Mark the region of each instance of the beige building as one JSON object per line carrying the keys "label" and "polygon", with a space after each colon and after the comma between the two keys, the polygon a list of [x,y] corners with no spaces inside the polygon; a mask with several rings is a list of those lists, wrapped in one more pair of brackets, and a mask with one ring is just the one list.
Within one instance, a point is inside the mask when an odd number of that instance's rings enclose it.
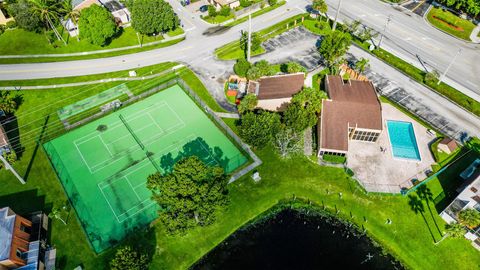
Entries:
{"label": "beige building", "polygon": [[248,88],[248,93],[252,93],[256,95],[258,100],[257,108],[273,111],[283,111],[289,103],[293,95],[299,92],[303,89],[305,76],[304,73],[293,73],[295,74],[280,75],[265,77],[263,77],[256,81],[249,81]]}
{"label": "beige building", "polygon": [[376,142],[382,132],[382,110],[373,83],[366,81],[350,80],[344,81],[341,76],[327,76],[325,80],[325,85],[329,98],[322,101],[322,112],[318,124],[319,149],[318,156],[326,154],[346,156],[350,140],[370,142]]}
{"label": "beige building", "polygon": [[240,6],[240,1],[238,0],[207,0],[207,3],[214,6],[218,11],[221,7],[228,6],[233,9]]}
{"label": "beige building", "polygon": [[447,154],[449,154],[455,151],[458,147],[458,145],[455,140],[454,140],[450,138],[443,138],[438,145],[438,150],[439,150]]}
{"label": "beige building", "polygon": [[8,17],[10,18],[5,17],[8,16],[4,13],[2,5],[3,1],[0,0],[0,25],[6,25],[6,23],[13,20],[13,17]]}

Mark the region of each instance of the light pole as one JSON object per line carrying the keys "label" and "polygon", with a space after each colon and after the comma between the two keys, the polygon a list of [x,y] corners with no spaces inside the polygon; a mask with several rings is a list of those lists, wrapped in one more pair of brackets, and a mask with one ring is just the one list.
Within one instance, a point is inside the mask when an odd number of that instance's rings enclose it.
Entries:
{"label": "light pole", "polygon": [[[342,1],[343,0],[339,0],[338,6],[337,9],[335,18],[334,23],[332,29],[334,31],[335,31],[337,23],[338,17],[340,12]],[[328,19],[328,16],[327,17]]]}
{"label": "light pole", "polygon": [[457,53],[452,60],[445,71],[444,72],[440,77],[437,83],[438,86],[444,79],[449,70],[455,61],[457,57],[461,54],[462,50],[461,48],[460,48]]}
{"label": "light pole", "polygon": [[379,49],[381,46],[381,44],[383,40],[383,38],[386,32],[388,26],[392,19],[392,15],[390,13],[390,16],[389,14],[385,25],[381,36],[380,39],[378,46]]}

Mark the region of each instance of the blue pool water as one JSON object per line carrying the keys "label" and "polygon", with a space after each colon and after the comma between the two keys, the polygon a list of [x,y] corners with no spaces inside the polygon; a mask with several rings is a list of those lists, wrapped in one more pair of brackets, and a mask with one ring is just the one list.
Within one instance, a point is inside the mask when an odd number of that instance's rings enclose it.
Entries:
{"label": "blue pool water", "polygon": [[390,140],[394,157],[406,159],[416,160],[420,161],[421,159],[412,123],[408,122],[396,121],[387,121],[387,127]]}

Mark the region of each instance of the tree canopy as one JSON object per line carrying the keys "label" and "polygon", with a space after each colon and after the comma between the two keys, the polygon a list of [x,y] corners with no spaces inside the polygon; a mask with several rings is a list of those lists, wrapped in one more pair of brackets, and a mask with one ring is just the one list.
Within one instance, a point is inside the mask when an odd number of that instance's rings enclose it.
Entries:
{"label": "tree canopy", "polygon": [[12,3],[7,6],[9,12],[14,18],[17,26],[28,31],[37,31],[42,27],[42,22],[38,14],[34,13],[33,9],[33,5],[27,0],[19,0],[16,2]]}
{"label": "tree canopy", "polygon": [[[259,37],[258,33],[254,32],[253,32],[251,36],[251,50],[252,52],[257,50],[260,49],[261,41],[260,37]],[[241,34],[240,43],[240,47],[245,53],[245,55],[247,55],[248,45],[248,31],[244,31],[242,30]]]}
{"label": "tree canopy", "polygon": [[436,1],[456,10],[465,12],[474,17],[478,15],[480,12],[480,0],[440,0]]}
{"label": "tree canopy", "polygon": [[320,13],[325,14],[328,10],[328,6],[325,1],[326,0],[313,0],[312,3],[312,8]]}
{"label": "tree canopy", "polygon": [[217,213],[220,209],[228,204],[228,195],[227,185],[228,181],[223,169],[219,166],[213,167],[208,166],[196,156],[193,156],[183,159],[177,162],[170,173],[163,175],[159,173],[148,176],[147,187],[153,192],[153,199],[160,205],[159,215],[159,219],[165,226],[170,233],[184,232],[186,230],[196,226],[205,226],[211,224],[215,221]]}
{"label": "tree canopy", "polygon": [[243,114],[249,111],[253,111],[256,107],[258,103],[258,100],[256,95],[251,93],[249,94],[247,94],[242,100],[238,106],[238,112],[241,114]]}
{"label": "tree canopy", "polygon": [[241,58],[237,60],[237,61],[233,68],[235,73],[236,74],[242,77],[246,77],[247,73],[251,66],[251,63],[246,60],[247,59]]}
{"label": "tree canopy", "polygon": [[272,112],[262,111],[257,114],[253,112],[248,112],[243,115],[242,114],[241,123],[239,127],[239,133],[243,140],[249,144],[256,148],[262,148],[272,142],[276,133],[277,133],[281,124],[279,115]]}
{"label": "tree canopy", "polygon": [[179,20],[169,3],[163,0],[137,0],[130,2],[129,6],[132,17],[132,26],[138,33],[149,35],[167,32],[176,29],[179,25]]}
{"label": "tree canopy", "polygon": [[11,91],[0,91],[0,110],[2,110],[6,113],[14,113],[20,105],[19,102],[21,100],[21,96],[17,95],[13,96]]}
{"label": "tree canopy", "polygon": [[110,262],[110,270],[124,270],[126,269],[131,270],[148,270],[148,259],[145,254],[141,254],[129,246],[124,246],[126,247],[120,248],[116,251],[115,256]]}
{"label": "tree canopy", "polygon": [[304,131],[306,129],[315,125],[318,121],[318,115],[321,111],[322,101],[326,96],[324,92],[317,89],[311,88],[304,88],[304,89],[292,97],[292,99],[290,103],[285,111],[283,116],[284,122],[287,126],[298,132]]}
{"label": "tree canopy", "polygon": [[92,5],[81,12],[79,22],[79,26],[80,38],[84,38],[88,40],[93,44],[101,46],[105,45],[115,34],[117,30],[115,22],[113,16],[106,8],[96,5]]}
{"label": "tree canopy", "polygon": [[351,45],[351,38],[350,34],[339,31],[334,31],[324,36],[318,49],[319,52],[328,66],[331,67],[337,64],[346,53]]}
{"label": "tree canopy", "polygon": [[474,209],[467,209],[460,211],[458,215],[458,219],[460,223],[470,228],[475,228],[480,225],[480,212]]}

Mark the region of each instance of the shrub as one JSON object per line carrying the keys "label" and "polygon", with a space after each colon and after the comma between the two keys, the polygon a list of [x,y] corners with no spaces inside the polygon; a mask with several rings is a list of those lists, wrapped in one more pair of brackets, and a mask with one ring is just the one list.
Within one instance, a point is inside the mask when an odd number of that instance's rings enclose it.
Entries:
{"label": "shrub", "polygon": [[268,4],[271,6],[275,5],[276,3],[277,5],[277,0],[268,0]]}
{"label": "shrub", "polygon": [[425,76],[425,83],[428,84],[433,84],[438,82],[439,77],[439,73],[435,70],[428,72]]}
{"label": "shrub", "polygon": [[478,227],[480,224],[480,212],[474,209],[466,209],[459,212],[458,217],[460,223],[472,229]]}
{"label": "shrub", "polygon": [[246,59],[242,58],[236,61],[238,62],[234,65],[234,71],[237,75],[242,77],[246,77],[247,73],[251,66],[251,65]]}
{"label": "shrub", "polygon": [[252,2],[249,0],[240,0],[240,6],[243,7],[248,7],[252,5]]}
{"label": "shrub", "polygon": [[146,255],[138,252],[131,247],[127,246],[117,250],[114,259],[110,263],[110,269],[115,270],[127,269],[138,270],[148,269],[148,259]]}
{"label": "shrub", "polygon": [[227,17],[228,16],[231,14],[231,8],[229,6],[225,6],[223,7],[222,7],[219,13],[219,15]]}
{"label": "shrub", "polygon": [[4,33],[6,28],[4,25],[0,25],[0,35]]}
{"label": "shrub", "polygon": [[208,13],[209,17],[215,17],[217,14],[216,8],[212,5],[209,5],[208,8]]}
{"label": "shrub", "polygon": [[13,21],[8,21],[5,26],[7,27],[5,28],[12,29],[17,27],[17,24],[15,20],[11,20]]}
{"label": "shrub", "polygon": [[346,162],[346,157],[342,156],[333,155],[325,154],[323,156],[323,160],[329,162],[342,164]]}

